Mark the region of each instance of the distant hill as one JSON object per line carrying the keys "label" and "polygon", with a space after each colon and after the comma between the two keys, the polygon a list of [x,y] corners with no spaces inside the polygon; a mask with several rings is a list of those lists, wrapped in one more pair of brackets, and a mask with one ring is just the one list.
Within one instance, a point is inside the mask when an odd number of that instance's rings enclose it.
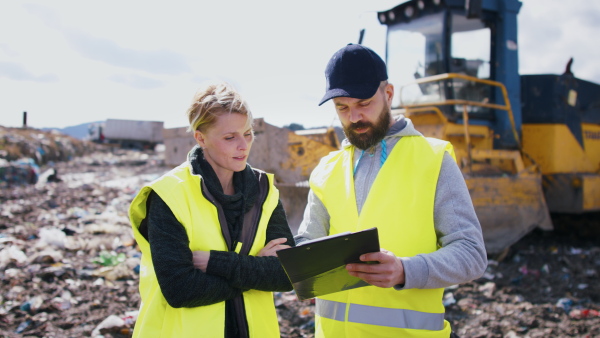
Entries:
{"label": "distant hill", "polygon": [[97,121],[95,122],[90,122],[74,126],[64,127],[66,128],[41,128],[45,131],[56,130],[62,133],[78,139],[88,139],[90,135],[89,130],[90,125],[95,124],[103,123],[106,121]]}

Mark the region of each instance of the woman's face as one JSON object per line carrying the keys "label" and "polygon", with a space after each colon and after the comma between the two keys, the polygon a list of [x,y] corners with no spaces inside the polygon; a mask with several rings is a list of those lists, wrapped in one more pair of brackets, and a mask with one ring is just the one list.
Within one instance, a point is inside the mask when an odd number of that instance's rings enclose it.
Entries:
{"label": "woman's face", "polygon": [[217,117],[216,122],[204,132],[199,131],[195,131],[194,136],[198,143],[204,150],[204,155],[206,159],[211,165],[218,176],[229,173],[238,172],[244,170],[246,166],[247,160],[253,140],[252,128],[248,125],[248,116],[237,113],[227,113]]}

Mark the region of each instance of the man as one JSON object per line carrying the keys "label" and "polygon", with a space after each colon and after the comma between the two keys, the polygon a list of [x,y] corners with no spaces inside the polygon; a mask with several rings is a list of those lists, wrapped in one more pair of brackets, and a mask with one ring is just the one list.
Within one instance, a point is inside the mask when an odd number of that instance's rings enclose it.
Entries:
{"label": "man", "polygon": [[381,251],[362,255],[361,261],[376,261],[380,264],[347,264],[347,272],[373,285],[335,293],[318,298],[316,302],[316,337],[451,337],[450,324],[444,320],[443,288],[480,277],[488,264],[480,227],[463,177],[454,159],[453,148],[448,142],[426,138],[416,130],[409,119],[401,116],[392,119],[390,108],[394,92],[394,86],[388,83],[385,63],[375,52],[361,45],[349,44],[335,53],[326,67],[327,90],[320,104],[332,99],[347,138],[340,149],[323,158],[311,175],[308,201],[303,220],[295,239],[298,244],[307,240],[348,231],[354,232],[372,227],[378,228]]}

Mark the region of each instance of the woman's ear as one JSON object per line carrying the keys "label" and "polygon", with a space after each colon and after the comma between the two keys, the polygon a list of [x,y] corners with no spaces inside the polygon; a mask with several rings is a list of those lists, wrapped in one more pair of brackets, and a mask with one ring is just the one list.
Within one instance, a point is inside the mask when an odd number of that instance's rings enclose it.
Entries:
{"label": "woman's ear", "polygon": [[206,146],[205,143],[205,137],[202,133],[201,131],[197,130],[194,133],[194,137],[200,147],[203,148]]}

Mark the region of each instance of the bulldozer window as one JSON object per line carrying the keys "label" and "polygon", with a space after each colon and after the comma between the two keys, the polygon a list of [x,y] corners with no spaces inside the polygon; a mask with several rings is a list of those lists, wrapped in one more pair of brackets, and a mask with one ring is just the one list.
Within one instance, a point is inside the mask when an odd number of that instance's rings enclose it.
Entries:
{"label": "bulldozer window", "polygon": [[460,73],[483,79],[489,79],[490,75],[491,33],[489,28],[485,27],[482,21],[478,19],[468,19],[461,15],[452,15],[451,57],[450,70],[453,73]]}
{"label": "bulldozer window", "polygon": [[[491,32],[489,28],[485,27],[482,21],[478,19],[468,19],[462,15],[454,14],[451,18],[452,31],[450,46],[451,54],[449,66],[451,73],[458,73],[482,79],[490,79]],[[452,86],[453,90],[452,94],[454,99],[472,101],[482,103],[487,103],[491,101],[491,90],[490,86],[480,83],[473,83],[459,79],[454,79]],[[489,115],[489,108],[485,108],[476,106],[468,106],[467,111],[471,114],[478,114],[482,117]],[[463,106],[455,106],[456,114],[460,114],[463,110]]]}
{"label": "bulldozer window", "polygon": [[[394,84],[397,89],[401,86],[422,77],[438,74],[443,71],[444,58],[443,37],[444,18],[442,12],[441,14],[428,16],[404,23],[389,26],[387,38],[387,65],[390,82]],[[422,86],[408,87],[402,93],[402,103],[427,102],[440,100],[440,89],[434,88],[435,84],[429,84]],[[400,95],[396,93],[392,107],[400,106]]]}

